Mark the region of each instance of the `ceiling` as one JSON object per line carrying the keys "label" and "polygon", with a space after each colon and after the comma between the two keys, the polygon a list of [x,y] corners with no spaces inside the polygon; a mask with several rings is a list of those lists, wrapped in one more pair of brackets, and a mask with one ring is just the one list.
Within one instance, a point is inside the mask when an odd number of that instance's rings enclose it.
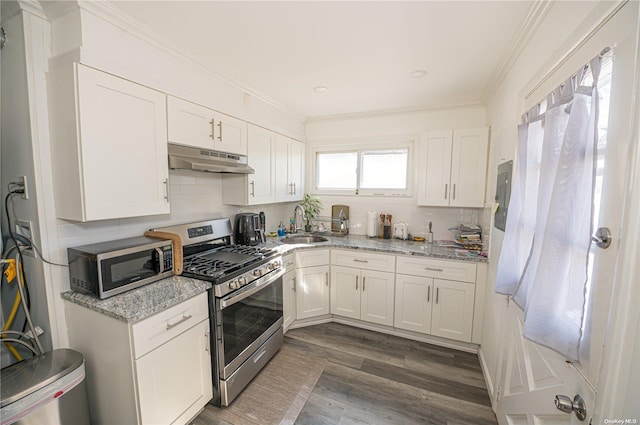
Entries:
{"label": "ceiling", "polygon": [[[207,68],[267,98],[275,100],[290,111],[310,118],[335,115],[448,106],[481,102],[482,93],[498,70],[533,5],[533,1],[345,1],[231,2],[209,1],[115,1],[113,5],[164,35]],[[426,76],[417,79],[410,75],[415,70],[427,70]],[[319,93],[313,89],[319,86],[327,87],[327,91]]]}

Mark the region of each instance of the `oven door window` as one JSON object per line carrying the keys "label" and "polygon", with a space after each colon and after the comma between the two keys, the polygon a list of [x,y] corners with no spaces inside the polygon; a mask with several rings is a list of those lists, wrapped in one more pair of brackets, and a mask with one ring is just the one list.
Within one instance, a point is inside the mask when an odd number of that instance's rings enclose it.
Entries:
{"label": "oven door window", "polygon": [[222,314],[225,364],[226,366],[263,334],[283,316],[282,278],[279,278],[268,286],[254,294],[242,300],[223,309]]}

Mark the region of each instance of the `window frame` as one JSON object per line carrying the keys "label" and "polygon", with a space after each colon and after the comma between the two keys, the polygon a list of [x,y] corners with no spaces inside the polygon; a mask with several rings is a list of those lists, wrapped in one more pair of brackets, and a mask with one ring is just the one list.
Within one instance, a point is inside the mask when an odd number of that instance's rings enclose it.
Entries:
{"label": "window frame", "polygon": [[[365,141],[342,144],[337,143],[312,145],[310,152],[311,171],[309,176],[311,181],[309,186],[313,194],[320,195],[350,195],[384,197],[409,198],[414,196],[416,168],[415,163],[415,146],[418,135],[409,137],[400,137],[388,138],[384,141],[371,142]],[[407,150],[406,189],[360,189],[363,152],[382,151],[388,151]],[[356,177],[356,188],[342,189],[323,189],[318,187],[319,176],[318,159],[318,154],[339,153],[346,153],[353,152],[357,154]]]}

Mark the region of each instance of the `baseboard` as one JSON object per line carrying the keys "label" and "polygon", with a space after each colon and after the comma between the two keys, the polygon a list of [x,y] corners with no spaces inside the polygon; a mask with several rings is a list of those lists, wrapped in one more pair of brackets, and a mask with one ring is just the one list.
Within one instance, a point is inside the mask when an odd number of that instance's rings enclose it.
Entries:
{"label": "baseboard", "polygon": [[496,412],[496,405],[497,401],[495,395],[495,391],[493,381],[487,364],[486,359],[482,350],[482,346],[478,351],[478,355],[482,372],[490,399],[493,411]]}

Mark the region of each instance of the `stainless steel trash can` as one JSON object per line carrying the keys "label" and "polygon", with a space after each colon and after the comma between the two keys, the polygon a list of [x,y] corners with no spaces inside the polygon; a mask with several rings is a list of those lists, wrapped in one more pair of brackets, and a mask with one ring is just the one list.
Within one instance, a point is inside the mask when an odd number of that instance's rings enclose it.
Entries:
{"label": "stainless steel trash can", "polygon": [[85,425],[90,424],[85,379],[84,357],[76,351],[68,349],[57,349],[27,360],[8,366],[0,371],[1,381],[0,385],[1,391],[0,416],[1,425],[33,425],[37,424],[58,425]]}

